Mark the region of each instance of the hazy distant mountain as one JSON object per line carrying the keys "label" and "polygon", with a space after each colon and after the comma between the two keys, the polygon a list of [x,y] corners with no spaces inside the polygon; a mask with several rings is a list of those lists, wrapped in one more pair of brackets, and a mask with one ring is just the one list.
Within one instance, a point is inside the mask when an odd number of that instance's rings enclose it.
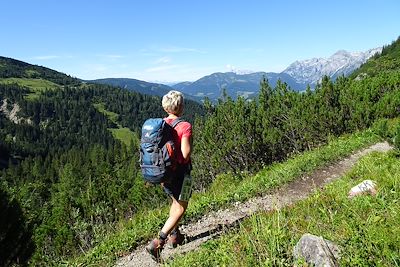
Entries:
{"label": "hazy distant mountain", "polygon": [[139,80],[126,78],[107,78],[103,79],[100,79],[88,81],[86,82],[91,82],[95,83],[104,84],[120,87],[128,90],[137,92],[145,94],[162,96],[168,92],[169,91],[173,89],[173,88],[163,84],[151,83]]}
{"label": "hazy distant mountain", "polygon": [[[120,87],[127,90],[141,93],[151,95],[163,96],[171,90],[174,90],[174,88],[164,84],[152,83],[135,79],[125,78],[106,78],[104,79],[99,79],[87,81],[88,82],[103,84]],[[184,91],[181,90],[184,94],[187,99],[193,100],[198,102],[202,100],[202,98],[197,97],[190,95]]]}
{"label": "hazy distant mountain", "polygon": [[174,84],[170,86],[179,91],[182,91],[182,89],[188,86],[194,82],[184,81],[186,82],[182,82],[175,84]]}
{"label": "hazy distant mountain", "polygon": [[186,82],[173,85],[172,87],[185,93],[198,97],[203,98],[207,96],[210,100],[215,100],[221,97],[223,90],[226,90],[227,94],[232,97],[243,96],[247,98],[257,95],[260,87],[260,82],[263,77],[266,77],[271,85],[275,86],[278,79],[288,83],[292,88],[296,88],[302,86],[301,89],[303,89],[302,85],[296,83],[295,80],[285,73],[279,74],[275,73],[257,72],[246,74],[238,74],[234,72],[229,72],[225,73],[214,73],[204,77],[194,82]]}
{"label": "hazy distant mountain", "polygon": [[258,72],[243,74],[233,72],[219,73],[214,73],[193,82],[185,82],[176,84],[171,87],[188,94],[203,98],[206,96],[213,100],[217,100],[221,95],[224,88],[230,97],[236,98],[238,96],[251,97],[258,94],[260,86],[260,82],[263,77],[267,78],[271,86],[274,87],[278,79],[286,83],[294,90],[300,91],[305,89],[309,85],[313,88],[324,75],[330,76],[333,80],[342,75],[348,76],[356,69],[368,59],[375,54],[381,52],[382,48],[377,48],[362,52],[349,52],[342,50],[337,52],[329,58],[315,58],[301,61],[297,61],[293,63],[281,73],[265,72]]}
{"label": "hazy distant mountain", "polygon": [[243,73],[237,72],[215,73],[205,76],[194,82],[183,82],[168,86],[163,84],[151,83],[134,79],[118,78],[101,79],[92,81],[93,82],[107,84],[142,93],[162,96],[170,90],[175,89],[183,92],[190,99],[199,101],[207,97],[214,101],[221,97],[224,89],[231,98],[241,96],[248,98],[254,97],[258,94],[260,86],[260,82],[263,77],[267,78],[271,86],[274,87],[279,78],[283,82],[287,83],[293,90],[302,91],[309,85],[313,88],[322,77],[326,75],[334,79],[341,75],[347,76],[364,63],[373,55],[382,51],[382,48],[377,48],[362,52],[348,52],[344,50],[340,50],[328,58],[315,58],[301,61],[297,61],[293,63],[281,73],[265,72]]}
{"label": "hazy distant mountain", "polygon": [[286,69],[283,72],[294,78],[297,83],[315,85],[325,74],[333,79],[341,75],[347,76],[364,63],[372,56],[381,52],[382,48],[375,48],[364,52],[348,52],[344,50],[340,50],[328,58],[315,58],[301,61],[297,61],[293,63]]}

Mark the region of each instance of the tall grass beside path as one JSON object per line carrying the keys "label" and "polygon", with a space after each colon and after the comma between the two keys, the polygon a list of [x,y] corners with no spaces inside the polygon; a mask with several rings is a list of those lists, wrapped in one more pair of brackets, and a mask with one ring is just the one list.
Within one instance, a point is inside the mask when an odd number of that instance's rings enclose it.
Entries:
{"label": "tall grass beside path", "polygon": [[379,138],[369,130],[365,131],[359,132],[352,135],[348,135],[332,140],[328,144],[294,157],[282,163],[277,163],[265,168],[253,176],[249,176],[242,180],[234,179],[236,178],[228,175],[220,175],[213,184],[208,192],[194,195],[186,214],[186,218],[193,219],[203,214],[207,211],[217,209],[229,203],[239,201],[244,201],[250,198],[268,191],[279,186],[294,180],[301,175],[309,173],[332,162],[345,157],[360,149],[379,141]]}
{"label": "tall grass beside path", "polygon": [[[172,266],[301,266],[306,266],[303,260],[294,260],[292,250],[303,234],[308,233],[330,240],[338,245],[341,252],[339,262],[340,266],[400,266],[400,158],[396,152],[383,153],[373,152],[359,161],[353,169],[340,179],[313,194],[309,198],[299,202],[293,206],[267,213],[260,212],[245,220],[237,231],[232,230],[220,238],[208,242],[202,245],[199,250],[177,257],[165,265]],[[346,196],[351,188],[365,179],[374,180],[378,186],[378,192],[376,196],[364,195],[351,199]]]}
{"label": "tall grass beside path", "polygon": [[[271,165],[267,167],[254,176],[249,176],[242,179],[238,179],[228,174],[218,176],[208,192],[200,193],[194,193],[190,201],[188,209],[185,216],[184,223],[197,219],[204,215],[211,210],[217,210],[237,201],[243,201],[259,194],[261,194],[295,179],[301,175],[312,171],[351,154],[355,151],[368,146],[380,140],[379,137],[373,134],[371,129],[331,140],[327,145],[294,157],[285,162]],[[167,205],[160,208],[139,213],[128,222],[122,222],[115,234],[105,237],[104,241],[83,255],[63,263],[69,266],[112,266],[117,258],[127,254],[141,244],[146,242],[157,233],[167,217],[169,208]]]}

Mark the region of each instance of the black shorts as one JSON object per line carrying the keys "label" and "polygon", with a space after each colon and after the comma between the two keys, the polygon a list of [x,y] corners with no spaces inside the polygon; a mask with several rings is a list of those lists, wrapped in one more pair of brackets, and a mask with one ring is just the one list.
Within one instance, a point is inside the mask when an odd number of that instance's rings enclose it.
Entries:
{"label": "black shorts", "polygon": [[174,173],[164,182],[164,187],[163,185],[164,190],[169,196],[173,196],[176,200],[179,200],[179,197],[183,188],[182,188],[185,175],[190,175],[191,167],[190,165],[179,165]]}

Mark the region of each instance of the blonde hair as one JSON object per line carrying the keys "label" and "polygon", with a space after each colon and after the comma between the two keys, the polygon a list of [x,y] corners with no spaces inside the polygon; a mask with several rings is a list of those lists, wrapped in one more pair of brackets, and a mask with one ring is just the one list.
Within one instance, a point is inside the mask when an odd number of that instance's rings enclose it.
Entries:
{"label": "blonde hair", "polygon": [[163,96],[162,101],[162,106],[164,110],[168,113],[171,113],[175,115],[179,116],[182,114],[183,110],[183,106],[184,102],[183,95],[181,92],[173,90],[172,90],[167,93],[167,94]]}

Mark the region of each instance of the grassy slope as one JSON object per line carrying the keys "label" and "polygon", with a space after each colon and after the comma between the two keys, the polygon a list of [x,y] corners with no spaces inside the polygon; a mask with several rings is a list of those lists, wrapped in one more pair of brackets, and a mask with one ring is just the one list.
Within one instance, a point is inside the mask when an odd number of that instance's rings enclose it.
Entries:
{"label": "grassy slope", "polygon": [[[333,140],[327,145],[293,158],[284,163],[275,164],[263,170],[254,176],[244,178],[240,180],[229,175],[223,175],[219,177],[211,189],[205,193],[197,193],[193,195],[188,209],[186,215],[186,222],[200,217],[208,212],[225,206],[234,201],[243,201],[255,195],[266,192],[272,188],[283,184],[294,179],[303,173],[310,172],[319,167],[350,154],[355,150],[365,147],[377,141],[379,138],[370,131],[365,131]],[[86,254],[70,261],[65,264],[76,266],[112,266],[117,258],[127,253],[139,245],[152,237],[159,229],[166,218],[168,213],[168,207],[164,206],[153,210],[145,211],[136,215],[131,221],[121,224],[114,235],[106,237],[103,242],[99,244]]]}
{"label": "grassy slope", "polygon": [[61,86],[57,84],[47,80],[42,79],[24,78],[0,78],[0,83],[7,84],[11,84],[15,83],[21,86],[29,88],[32,92],[31,94],[27,95],[27,99],[32,99],[30,100],[37,98],[42,91],[50,89],[57,89]]}
{"label": "grassy slope", "polygon": [[128,128],[126,127],[121,127],[123,128],[113,129],[109,129],[111,132],[114,138],[121,141],[126,145],[129,147],[131,144],[136,142],[136,140],[139,140],[139,136],[138,138],[137,135]]}
{"label": "grassy slope", "polygon": [[[231,232],[219,239],[204,244],[200,250],[178,258],[168,264],[173,266],[293,266],[294,262],[292,255],[293,248],[304,232],[324,237],[333,241],[341,247],[341,254],[340,265],[345,266],[400,266],[400,161],[399,156],[392,152],[385,154],[375,152],[361,160],[352,171],[339,180],[328,186],[323,192],[319,191],[297,205],[270,213],[261,213],[253,216],[242,224],[238,232]],[[349,189],[365,179],[371,179],[377,182],[379,189],[377,197],[367,196],[362,196],[351,200],[346,197]]]}
{"label": "grassy slope", "polygon": [[94,106],[98,111],[106,115],[108,119],[109,119],[113,122],[119,127],[117,128],[109,128],[109,129],[114,137],[116,139],[121,141],[129,147],[129,146],[137,140],[139,140],[139,137],[133,132],[128,128],[124,127],[121,126],[117,121],[119,115],[116,113],[109,111],[105,109],[104,103],[95,103]]}
{"label": "grassy slope", "polygon": [[47,80],[42,79],[22,78],[0,78],[0,83],[9,84],[15,83],[21,86],[24,86],[29,88],[33,90],[34,91],[42,91],[47,89],[58,88],[61,86],[57,84]]}

